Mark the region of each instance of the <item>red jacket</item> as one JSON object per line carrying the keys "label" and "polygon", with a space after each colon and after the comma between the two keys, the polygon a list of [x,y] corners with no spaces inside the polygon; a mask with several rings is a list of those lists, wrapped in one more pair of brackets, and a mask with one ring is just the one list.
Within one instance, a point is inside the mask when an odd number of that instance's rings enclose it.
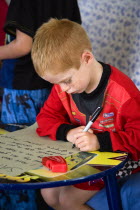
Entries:
{"label": "red jacket", "polygon": [[[130,153],[131,159],[136,161],[140,159],[140,93],[132,81],[124,74],[114,67],[111,66],[111,72],[105,92],[104,96],[103,109],[97,119],[93,124],[92,127],[95,130],[93,131],[99,133],[106,131],[110,132],[110,134],[113,151],[117,151],[118,150]],[[86,123],[86,118],[85,114],[81,113],[78,109],[70,94],[62,91],[60,85],[54,85],[51,93],[48,99],[45,103],[40,113],[37,117],[37,121],[38,125],[37,131],[38,135],[43,136],[48,135],[51,139],[56,140],[56,134],[58,127],[62,124],[85,125]],[[88,183],[77,184],[76,187],[83,189],[92,190],[100,190],[103,186],[103,181],[90,186],[90,182]],[[138,167],[135,171],[139,171]]]}
{"label": "red jacket", "polygon": [[[96,121],[93,123],[92,127],[96,132],[100,132],[109,131],[111,136],[113,151],[120,150],[120,151],[129,152],[132,156],[133,160],[137,160],[140,159],[140,93],[132,81],[124,74],[118,70],[114,67],[111,67],[112,71],[106,89],[104,99],[103,109]],[[59,85],[54,85],[51,93],[48,99],[45,103],[40,113],[37,117],[37,121],[38,125],[37,131],[38,135],[43,136],[48,135],[51,139],[56,140],[56,132],[58,128],[61,124],[73,124],[78,126],[86,124],[86,116],[78,110],[78,109],[70,94],[62,91]]]}

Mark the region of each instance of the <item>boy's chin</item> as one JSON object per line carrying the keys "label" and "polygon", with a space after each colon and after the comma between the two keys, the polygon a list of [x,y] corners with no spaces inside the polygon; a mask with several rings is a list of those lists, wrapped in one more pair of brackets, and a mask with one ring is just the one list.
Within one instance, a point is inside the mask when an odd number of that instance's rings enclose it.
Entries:
{"label": "boy's chin", "polygon": [[83,91],[76,91],[72,93],[70,94],[79,94],[85,92]]}

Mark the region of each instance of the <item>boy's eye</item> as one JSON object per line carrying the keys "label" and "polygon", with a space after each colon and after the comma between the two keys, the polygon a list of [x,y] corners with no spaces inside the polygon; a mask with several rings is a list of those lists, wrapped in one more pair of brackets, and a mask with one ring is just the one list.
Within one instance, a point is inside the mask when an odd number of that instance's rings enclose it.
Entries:
{"label": "boy's eye", "polygon": [[70,84],[72,80],[70,79],[64,82],[66,84]]}

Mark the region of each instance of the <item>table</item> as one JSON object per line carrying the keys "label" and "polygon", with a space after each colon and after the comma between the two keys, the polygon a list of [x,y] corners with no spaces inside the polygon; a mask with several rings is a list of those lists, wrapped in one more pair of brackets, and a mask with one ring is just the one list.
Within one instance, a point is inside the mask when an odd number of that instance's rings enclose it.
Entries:
{"label": "table", "polygon": [[120,153],[100,152],[96,151],[91,153],[85,152],[79,152],[68,157],[65,158],[68,164],[68,173],[53,173],[49,171],[46,167],[42,166],[38,169],[30,170],[16,177],[8,176],[0,174],[0,189],[8,189],[12,190],[23,189],[34,189],[49,188],[61,186],[71,185],[88,181],[95,180],[101,178],[104,180],[106,186],[106,190],[109,207],[110,210],[121,210],[121,201],[116,178],[116,172],[123,167],[127,160],[129,156],[125,153]]}

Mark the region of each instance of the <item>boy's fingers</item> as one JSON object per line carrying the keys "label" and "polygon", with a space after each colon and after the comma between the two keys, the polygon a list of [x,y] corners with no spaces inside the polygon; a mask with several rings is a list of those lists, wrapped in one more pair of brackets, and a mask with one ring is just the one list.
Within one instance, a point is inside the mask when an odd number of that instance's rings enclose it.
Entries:
{"label": "boy's fingers", "polygon": [[93,133],[93,130],[91,129],[88,130],[89,133]]}
{"label": "boy's fingers", "polygon": [[74,136],[75,140],[76,139],[85,135],[85,132],[79,132],[81,133],[76,133]]}
{"label": "boy's fingers", "polygon": [[75,134],[74,133],[74,138],[77,138],[87,135],[87,133],[89,133],[93,134],[93,130],[91,129],[90,128],[87,132],[83,132],[83,130],[79,130],[79,132]]}
{"label": "boy's fingers", "polygon": [[88,145],[87,144],[87,140],[86,136],[83,135],[83,136],[78,137],[75,141],[76,146],[80,148],[82,146]]}

